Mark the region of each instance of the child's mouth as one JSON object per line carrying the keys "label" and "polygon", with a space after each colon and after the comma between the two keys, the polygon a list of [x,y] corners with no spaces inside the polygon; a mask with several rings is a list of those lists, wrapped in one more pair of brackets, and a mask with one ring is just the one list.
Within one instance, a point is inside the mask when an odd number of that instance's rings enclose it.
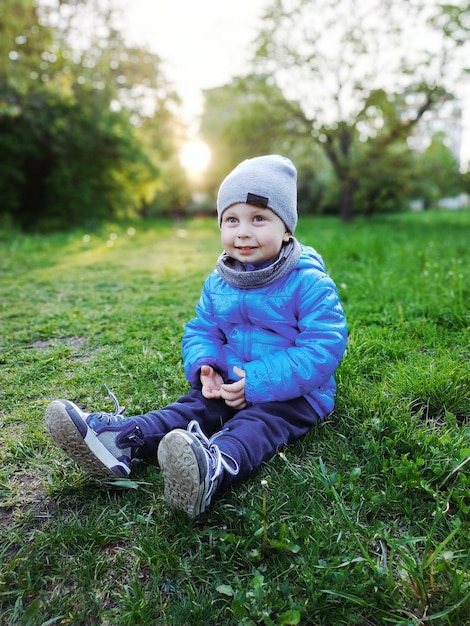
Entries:
{"label": "child's mouth", "polygon": [[242,247],[237,247],[238,250],[243,251],[248,251],[256,249],[254,246],[244,246]]}

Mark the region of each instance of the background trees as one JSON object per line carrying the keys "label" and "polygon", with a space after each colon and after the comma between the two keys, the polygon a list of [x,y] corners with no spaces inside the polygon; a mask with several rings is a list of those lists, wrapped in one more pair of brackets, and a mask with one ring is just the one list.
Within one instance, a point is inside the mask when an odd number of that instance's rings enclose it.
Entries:
{"label": "background trees", "polygon": [[[452,99],[461,76],[468,70],[470,17],[464,0],[444,4],[434,0],[335,0],[273,0],[264,17],[251,73],[205,92],[206,104],[201,126],[202,137],[210,144],[213,157],[204,186],[198,182],[198,189],[207,191],[211,208],[220,179],[241,159],[265,152],[289,153],[299,169],[299,210],[339,214],[346,220],[359,213],[367,215],[408,206],[410,199],[421,198],[426,208],[445,195],[458,193],[464,184],[446,137],[438,136],[417,152],[411,141],[427,115]],[[127,45],[117,25],[112,0],[3,0],[0,10],[0,220],[27,228],[49,229],[130,215],[147,215],[181,209],[191,204],[191,189],[177,157],[186,132],[178,118],[179,99],[164,74],[158,53]]]}
{"label": "background trees", "polygon": [[360,185],[360,172],[365,164],[387,153],[387,148],[395,142],[406,139],[426,111],[448,98],[459,74],[468,61],[464,56],[464,13],[467,3],[457,2],[444,6],[435,1],[405,0],[390,2],[371,0],[360,2],[353,0],[292,0],[288,2],[276,0],[267,13],[259,40],[258,59],[264,70],[273,74],[285,92],[300,101],[313,136],[323,147],[336,175],[340,193],[340,213],[343,219],[350,219],[353,213],[354,197]]}
{"label": "background trees", "polygon": [[[380,0],[274,0],[266,12],[257,42],[256,69],[264,76],[269,76],[272,84],[270,101],[276,105],[277,116],[271,118],[272,103],[265,111],[271,119],[270,145],[282,146],[285,128],[292,124],[296,135],[320,148],[330,165],[325,171],[327,181],[334,177],[335,189],[328,188],[321,196],[324,201],[322,208],[327,209],[336,202],[342,219],[349,220],[356,212],[371,213],[380,208],[398,207],[417,187],[412,183],[418,171],[410,172],[416,159],[407,142],[424,115],[453,96],[459,78],[468,67],[468,5],[463,0],[445,4],[436,1],[406,0],[387,2]],[[251,111],[251,120],[256,119],[246,94],[245,114]],[[436,186],[439,194],[448,192],[449,186]],[[231,101],[232,119],[237,105]],[[311,169],[317,175],[318,159]],[[277,133],[276,119],[283,120]],[[213,101],[206,112],[209,117]]]}
{"label": "background trees", "polygon": [[254,74],[244,77],[236,78],[230,84],[204,92],[205,98],[205,108],[201,126],[201,134],[211,147],[213,159],[207,178],[207,189],[213,198],[223,177],[241,160],[262,154],[279,153],[288,155],[296,164],[299,173],[298,184],[299,212],[308,212],[312,205],[323,206],[326,189],[325,181],[328,177],[328,165],[318,147],[311,141],[302,110],[297,102],[287,100],[280,89],[268,75]]}
{"label": "background trees", "polygon": [[182,177],[176,156],[179,131],[175,115],[178,100],[162,73],[158,56],[146,50],[127,47],[118,31],[114,28],[111,8],[105,3],[65,1],[41,5],[33,0],[4,0],[1,9],[0,34],[0,149],[2,156],[0,171],[0,216],[24,227],[48,229],[76,223],[88,223],[102,219],[150,211],[154,200],[161,194],[174,205],[186,203],[189,192]]}

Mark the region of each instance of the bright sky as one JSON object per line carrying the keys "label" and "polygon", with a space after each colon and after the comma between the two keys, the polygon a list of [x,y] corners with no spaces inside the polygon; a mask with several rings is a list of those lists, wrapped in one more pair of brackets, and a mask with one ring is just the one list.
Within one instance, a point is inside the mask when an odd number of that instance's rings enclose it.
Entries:
{"label": "bright sky", "polygon": [[147,45],[166,62],[164,66],[166,77],[174,83],[177,91],[184,101],[188,120],[199,113],[202,105],[201,89],[215,87],[230,81],[231,77],[243,74],[247,69],[251,54],[250,45],[259,30],[259,19],[264,7],[268,5],[268,0],[119,0],[125,11],[125,22],[123,29],[132,44]]}
{"label": "bright sky", "polygon": [[[185,121],[189,123],[202,111],[202,89],[219,86],[228,82],[233,76],[242,75],[248,70],[248,63],[251,57],[251,44],[260,27],[260,18],[265,8],[271,4],[271,0],[118,0],[124,11],[124,23],[122,27],[131,44],[146,45],[163,59],[166,78],[173,82],[177,92],[183,100]],[[470,160],[470,83],[465,88],[462,158],[464,163]]]}

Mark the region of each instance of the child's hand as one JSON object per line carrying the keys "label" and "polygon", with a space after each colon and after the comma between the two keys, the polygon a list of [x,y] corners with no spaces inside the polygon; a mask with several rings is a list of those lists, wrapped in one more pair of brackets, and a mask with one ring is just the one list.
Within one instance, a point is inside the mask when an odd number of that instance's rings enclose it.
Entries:
{"label": "child's hand", "polygon": [[221,387],[223,383],[223,379],[219,373],[211,367],[207,365],[201,366],[200,378],[203,396],[207,399],[217,399],[221,398]]}
{"label": "child's hand", "polygon": [[233,383],[227,384],[223,383],[220,387],[220,397],[225,400],[227,405],[237,410],[244,409],[247,405],[245,394],[245,378],[246,374],[244,370],[235,366],[233,369],[236,375],[241,379]]}

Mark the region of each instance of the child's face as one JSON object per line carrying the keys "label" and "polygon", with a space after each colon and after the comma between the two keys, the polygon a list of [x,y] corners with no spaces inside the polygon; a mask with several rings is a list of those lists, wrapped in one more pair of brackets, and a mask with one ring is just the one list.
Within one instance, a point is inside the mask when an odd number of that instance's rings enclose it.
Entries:
{"label": "child's face", "polygon": [[243,203],[238,203],[225,210],[222,216],[221,229],[221,239],[225,252],[230,256],[242,262],[256,265],[267,263],[276,259],[284,242],[289,240],[290,234],[282,220],[269,208],[263,208]]}

